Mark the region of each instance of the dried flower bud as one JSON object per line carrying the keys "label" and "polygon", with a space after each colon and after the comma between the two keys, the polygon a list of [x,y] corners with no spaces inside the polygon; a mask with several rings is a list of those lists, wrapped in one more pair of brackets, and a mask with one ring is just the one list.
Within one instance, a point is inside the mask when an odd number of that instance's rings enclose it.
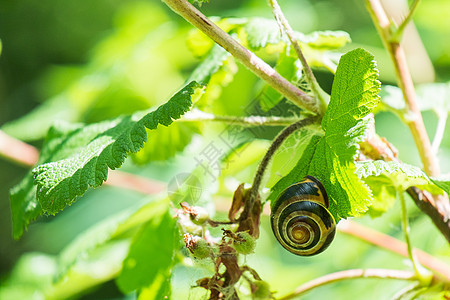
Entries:
{"label": "dried flower bud", "polygon": [[185,234],[184,237],[185,242],[186,246],[191,253],[192,253],[195,258],[201,259],[205,258],[209,256],[211,250],[211,246],[209,245],[207,241],[198,236],[194,236],[190,234]]}
{"label": "dried flower bud", "polygon": [[208,211],[204,208],[203,207],[193,206],[192,208],[191,206],[190,218],[193,223],[197,225],[202,225],[209,220],[209,215]]}
{"label": "dried flower bud", "polygon": [[233,245],[236,251],[242,254],[248,254],[253,253],[256,246],[256,242],[254,238],[247,232],[238,232],[235,236],[233,240]]}

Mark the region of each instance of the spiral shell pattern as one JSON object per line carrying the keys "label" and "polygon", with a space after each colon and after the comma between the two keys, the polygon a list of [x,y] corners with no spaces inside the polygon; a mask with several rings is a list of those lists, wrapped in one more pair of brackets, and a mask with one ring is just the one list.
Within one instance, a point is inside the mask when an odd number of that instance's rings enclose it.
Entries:
{"label": "spiral shell pattern", "polygon": [[315,178],[311,176],[307,176],[303,180],[288,187],[282,192],[272,207],[271,220],[272,229],[277,239],[285,249],[297,255],[306,256],[315,255],[325,250],[330,244],[335,236],[336,226],[334,218],[328,210],[329,203],[327,194],[322,184]]}

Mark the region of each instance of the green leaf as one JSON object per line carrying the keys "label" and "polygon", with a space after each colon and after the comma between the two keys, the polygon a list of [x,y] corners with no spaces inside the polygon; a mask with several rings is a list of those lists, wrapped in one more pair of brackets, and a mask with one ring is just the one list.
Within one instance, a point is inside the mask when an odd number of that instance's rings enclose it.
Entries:
{"label": "green leaf", "polygon": [[258,50],[265,47],[269,44],[277,44],[283,41],[283,37],[281,36],[281,32],[279,27],[276,21],[271,19],[259,18],[251,18],[243,27],[247,34],[247,40],[249,48],[253,50]]}
{"label": "green leaf", "polygon": [[431,177],[430,179],[432,182],[438,186],[447,193],[450,194],[450,176],[448,175],[444,176],[436,177]]}
{"label": "green leaf", "polygon": [[272,188],[270,198],[273,206],[276,198],[286,187],[300,180],[308,174],[317,177],[324,185],[330,199],[330,211],[337,221],[341,218],[359,215],[367,210],[371,200],[371,195],[369,189],[357,176],[354,160],[358,150],[358,143],[364,139],[368,121],[364,119],[373,109],[379,101],[378,93],[380,84],[377,79],[378,73],[372,55],[363,49],[355,49],[342,56],[339,63],[333,84],[331,97],[329,106],[322,121],[323,135],[316,135],[311,140],[297,164],[287,176],[282,179]]}
{"label": "green leaf", "polygon": [[348,33],[343,31],[317,31],[310,34],[306,35],[300,33],[296,33],[296,37],[297,37],[299,41],[313,48],[319,48],[330,50],[338,49],[343,47],[352,41]]}
{"label": "green leaf", "polygon": [[392,208],[395,202],[398,197],[398,192],[396,188],[392,183],[392,179],[385,175],[381,174],[378,176],[370,176],[364,179],[364,182],[368,185],[372,192],[373,199],[369,208],[368,213],[371,217],[376,217],[380,216],[391,208]]}
{"label": "green leaf", "polygon": [[148,202],[142,205],[138,205],[120,213],[112,216],[100,222],[85,232],[81,234],[62,251],[58,258],[59,278],[63,278],[71,267],[77,263],[81,259],[88,257],[91,252],[98,247],[111,241],[112,239],[119,238],[123,239],[129,236],[128,232],[134,233],[133,229],[138,227],[147,222],[153,218],[159,218],[162,211],[168,210],[169,206],[169,199],[166,198]]}
{"label": "green leaf", "polygon": [[76,197],[84,194],[89,187],[98,187],[107,179],[108,169],[114,169],[120,167],[129,153],[135,153],[140,150],[147,139],[146,128],[153,130],[160,124],[167,126],[177,119],[189,109],[192,104],[190,97],[199,86],[196,82],[192,82],[176,94],[165,104],[161,105],[158,109],[143,116],[142,112],[136,113],[130,116],[120,117],[112,121],[108,121],[90,125],[85,127],[81,130],[82,134],[95,134],[95,138],[84,144],[82,149],[65,159],[40,165],[32,170],[37,186],[37,198],[41,204],[43,210],[48,213],[53,214],[75,201]]}
{"label": "green leaf", "polygon": [[133,161],[137,164],[146,164],[152,161],[162,161],[167,160],[173,157],[178,153],[184,150],[186,146],[190,144],[192,137],[195,133],[200,133],[200,124],[196,123],[187,123],[177,122],[168,127],[162,127],[152,133],[147,128],[147,134],[151,134],[152,138],[145,142],[144,147],[138,152],[132,155]]}
{"label": "green leaf", "polygon": [[141,291],[137,299],[137,300],[158,299],[171,299],[171,278],[165,274],[161,273],[156,275],[156,277],[152,283],[148,287],[144,287]]}
{"label": "green leaf", "polygon": [[196,81],[200,83],[205,83],[209,81],[210,77],[218,71],[225,61],[230,55],[226,50],[216,44],[211,50],[208,56],[203,60],[202,64],[197,67],[189,77],[188,81]]}
{"label": "green leaf", "polygon": [[[182,89],[167,102],[151,113],[139,112],[130,116],[120,117],[112,121],[106,121],[84,127],[80,124],[74,125],[63,123],[58,123],[49,130],[39,161],[40,165],[25,177],[23,181],[10,191],[13,225],[13,236],[17,239],[22,235],[24,230],[30,222],[45,212],[54,214],[75,200],[76,196],[82,195],[89,186],[94,187],[101,185],[107,176],[108,168],[114,169],[121,165],[128,153],[139,151],[147,137],[145,128],[154,129],[160,124],[167,126],[189,109],[192,103],[190,97],[199,86],[196,82],[191,82]],[[33,184],[33,174],[38,185],[38,190]]]}
{"label": "green leaf", "polygon": [[356,174],[372,189],[373,199],[369,212],[372,217],[378,216],[390,209],[397,198],[398,191],[404,191],[411,186],[415,186],[428,191],[434,194],[441,194],[442,190],[436,185],[430,179],[420,168],[406,164],[392,161],[388,162],[379,160],[373,161],[356,162],[357,169]]}
{"label": "green leaf", "polygon": [[128,255],[123,264],[123,268],[121,273],[117,280],[117,284],[122,292],[127,293],[139,289],[147,287],[160,277],[166,278],[170,275],[171,269],[174,263],[174,246],[176,239],[176,222],[166,209],[161,211],[159,217],[152,218],[141,230],[134,238]]}
{"label": "green leaf", "polygon": [[371,161],[357,162],[356,165],[357,169],[356,174],[361,178],[367,178],[371,176],[377,176],[384,175],[390,178],[392,184],[398,191],[403,191],[412,186],[416,186],[435,194],[442,194],[441,188],[438,188],[422,170],[418,167],[393,161],[388,162],[380,160],[376,161]]}
{"label": "green leaf", "polygon": [[45,291],[46,299],[61,299],[72,298],[101,284],[111,280],[117,277],[121,271],[122,263],[126,256],[130,245],[130,239],[123,239],[119,240],[114,240],[100,246],[91,251],[88,256],[82,258],[68,270],[67,274],[54,283],[50,288]]}

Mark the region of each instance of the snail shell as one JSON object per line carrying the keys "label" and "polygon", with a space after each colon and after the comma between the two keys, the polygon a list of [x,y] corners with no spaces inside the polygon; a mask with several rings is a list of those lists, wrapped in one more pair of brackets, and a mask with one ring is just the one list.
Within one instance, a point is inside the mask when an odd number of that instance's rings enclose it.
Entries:
{"label": "snail shell", "polygon": [[336,224],[334,219],[328,209],[329,205],[328,195],[319,180],[312,176],[306,176],[303,180],[288,187],[282,192],[272,206],[271,219],[271,223],[274,234],[283,247],[292,253],[303,256],[309,256],[318,254],[325,250],[330,244],[334,238],[336,229]]}

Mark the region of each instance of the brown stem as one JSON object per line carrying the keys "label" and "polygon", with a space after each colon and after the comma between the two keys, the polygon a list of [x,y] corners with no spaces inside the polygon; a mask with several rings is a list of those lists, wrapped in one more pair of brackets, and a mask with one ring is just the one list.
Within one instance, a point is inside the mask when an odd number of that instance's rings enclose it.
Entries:
{"label": "brown stem", "polygon": [[260,78],[266,81],[269,85],[298,106],[319,115],[323,114],[320,106],[317,100],[296,87],[278,73],[271,67],[252,52],[247,49],[240,44],[228,34],[221,29],[193,6],[185,0],[163,0],[170,8],[200,30],[215,42],[221,46],[251,71]]}
{"label": "brown stem", "polygon": [[33,166],[38,161],[39,155],[39,151],[34,147],[10,136],[0,130],[0,156],[6,159],[23,166]]}
{"label": "brown stem", "polygon": [[[379,0],[366,0],[367,7],[385,47],[389,53],[393,63],[396,74],[398,85],[402,91],[406,106],[407,111],[406,115],[406,120],[412,134],[422,162],[424,166],[424,172],[430,176],[439,176],[440,169],[425,128],[421,113],[416,100],[416,96],[412,79],[408,67],[404,51],[401,45],[395,37],[396,32],[391,32],[392,25],[382,5]],[[430,209],[425,211],[432,219],[436,224],[435,220],[441,223],[446,223],[447,228],[450,217],[450,207],[447,194],[444,196],[433,196],[434,208],[440,215],[439,220],[435,219],[436,213],[430,213]],[[444,234],[449,242],[450,240],[450,234]],[[439,225],[439,229],[444,228]]]}
{"label": "brown stem", "polygon": [[293,292],[289,294],[278,299],[279,300],[286,300],[294,298],[299,296],[315,288],[331,283],[349,279],[364,278],[392,279],[413,281],[417,279],[414,273],[409,271],[396,270],[382,269],[352,269],[328,274],[310,281],[300,286]]}
{"label": "brown stem", "polygon": [[[429,193],[421,190],[416,187],[411,187],[407,189],[407,192],[413,200],[419,209],[427,214],[431,219],[435,225],[444,236],[450,244],[450,218],[444,219],[445,213],[440,213],[436,206],[433,205],[434,200],[433,196]],[[438,197],[442,195],[438,195]]]}
{"label": "brown stem", "polygon": [[393,63],[396,74],[398,86],[402,91],[408,112],[407,114],[409,126],[413,136],[426,173],[432,176],[438,176],[440,171],[436,158],[432,150],[430,141],[426,132],[421,113],[416,100],[416,96],[412,79],[408,67],[404,51],[400,43],[392,39],[393,33],[391,30],[391,23],[383,7],[379,0],[366,0],[368,9],[373,19],[374,23],[389,54]]}
{"label": "brown stem", "polygon": [[267,0],[272,9],[274,15],[281,28],[279,29],[284,29],[297,55],[301,62],[305,72],[305,76],[312,90],[318,99],[320,99],[320,110],[323,114],[326,110],[327,102],[324,98],[324,93],[320,87],[311,69],[304,56],[299,43],[295,36],[294,32],[284,15],[277,1],[278,0]]}

